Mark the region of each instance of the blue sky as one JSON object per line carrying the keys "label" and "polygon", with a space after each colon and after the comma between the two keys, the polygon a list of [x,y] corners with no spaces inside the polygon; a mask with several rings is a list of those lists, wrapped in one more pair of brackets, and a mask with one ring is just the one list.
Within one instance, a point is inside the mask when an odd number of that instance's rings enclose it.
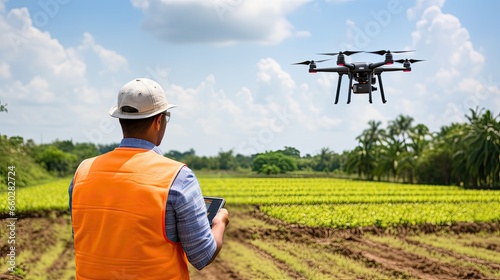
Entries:
{"label": "blue sky", "polygon": [[[452,122],[464,121],[469,108],[484,108],[500,114],[500,76],[498,72],[500,41],[498,34],[500,1],[432,0],[414,1],[258,0],[167,0],[93,1],[61,0],[11,1],[0,0],[0,102],[8,105],[9,113],[0,113],[0,134],[23,136],[38,143],[48,143],[56,139],[108,144],[121,141],[121,131],[117,120],[108,116],[108,110],[115,103],[118,90],[123,84],[138,77],[153,78],[162,85],[170,102],[176,104],[161,147],[162,151],[194,149],[198,155],[210,156],[229,150],[246,155],[293,146],[304,154],[317,154],[323,147],[338,152],[353,149],[357,144],[355,138],[366,128],[368,120],[380,120],[384,126],[401,114],[414,117],[414,124],[423,123],[433,131]],[[351,104],[347,105],[347,80],[344,76],[339,105],[333,104],[338,75],[330,73],[309,74],[306,67],[291,64],[299,61],[324,59],[317,53],[350,50],[417,50],[413,53],[399,54],[395,58],[410,58],[427,60],[413,65],[411,73],[394,72],[382,74],[387,103],[382,105],[379,91],[375,92],[373,105],[366,95],[353,95]],[[351,61],[379,62],[383,56],[362,53],[347,57]],[[336,65],[333,59],[320,65],[326,67]]]}

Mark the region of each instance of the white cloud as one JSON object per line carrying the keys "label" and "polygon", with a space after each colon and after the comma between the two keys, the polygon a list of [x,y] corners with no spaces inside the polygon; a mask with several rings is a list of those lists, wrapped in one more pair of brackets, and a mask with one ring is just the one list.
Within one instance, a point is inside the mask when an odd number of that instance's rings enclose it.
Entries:
{"label": "white cloud", "polygon": [[99,44],[96,43],[92,35],[88,33],[84,33],[82,43],[78,48],[81,51],[90,50],[97,55],[105,69],[110,72],[118,72],[127,69],[127,62],[126,58],[120,55],[114,51],[105,48]]}
{"label": "white cloud", "polygon": [[420,17],[423,12],[429,7],[431,7],[435,6],[441,8],[444,4],[445,0],[417,0],[415,6],[408,9],[407,11],[407,15],[410,20],[414,20]]}
{"label": "white cloud", "polygon": [[0,78],[6,79],[10,79],[11,78],[10,65],[4,62],[1,62],[0,65]]}
{"label": "white cloud", "polygon": [[[87,49],[99,58],[107,72],[124,70],[126,66],[126,60],[115,52],[107,49],[95,42],[90,34],[85,34],[81,47],[71,48],[63,45],[47,31],[43,31],[34,26],[27,8],[13,8],[0,14],[0,99],[4,102],[9,104],[9,112],[6,120],[2,119],[2,132],[11,135],[21,135],[27,139],[39,139],[41,134],[50,141],[55,138],[76,138],[84,141],[103,140],[102,131],[106,131],[106,126],[101,130],[101,122],[112,102],[107,88],[97,88],[89,84],[87,75],[88,57]],[[92,126],[97,127],[99,134],[88,134],[82,137]]]}
{"label": "white cloud", "polygon": [[288,90],[293,90],[295,87],[295,82],[287,72],[283,71],[281,67],[274,59],[270,58],[265,58],[260,60],[257,64],[257,82],[263,82],[269,84],[275,81],[282,87]]}
{"label": "white cloud", "polygon": [[[413,45],[418,51],[422,51],[431,56],[425,59],[432,63],[426,63],[430,69],[437,65],[444,65],[437,71],[441,72],[439,77],[450,78],[446,86],[448,86],[459,75],[477,75],[482,68],[485,60],[484,56],[474,49],[469,33],[461,24],[458,18],[450,14],[446,14],[442,12],[439,6],[431,6],[424,10],[420,18],[416,23],[416,30],[412,33]],[[421,66],[425,67],[425,63]]]}
{"label": "white cloud", "polygon": [[[79,83],[84,79],[86,67],[85,63],[78,57],[72,49],[66,49],[55,39],[51,37],[49,33],[40,31],[38,28],[33,27],[28,10],[24,8],[10,10],[6,15],[0,15],[0,60],[9,67],[2,66],[3,87],[11,88],[17,85],[26,85],[33,83],[40,85],[44,84],[43,91],[51,91],[52,95],[56,95],[56,87],[60,91],[66,89],[62,84],[75,83]],[[36,89],[26,94],[37,95],[33,100],[46,100],[38,95]],[[43,96],[47,97],[49,96],[46,92]],[[10,95],[9,99],[16,98]],[[47,82],[41,84],[42,80]]]}
{"label": "white cloud", "polygon": [[[416,20],[415,30],[412,34],[412,46],[426,61],[418,64],[413,72],[424,73],[415,76],[411,79],[419,79],[419,86],[414,88],[416,92],[422,92],[422,84],[426,83],[425,90],[428,97],[426,106],[415,112],[415,119],[420,118],[422,123],[429,124],[434,129],[442,125],[446,125],[452,122],[465,121],[464,116],[470,108],[480,107],[489,107],[493,104],[500,102],[495,94],[481,94],[481,88],[485,88],[481,77],[486,57],[475,48],[468,30],[464,27],[456,16],[442,12],[444,1],[428,1],[418,1],[415,7],[409,9],[407,13],[410,19]],[[498,84],[492,86],[498,89]]]}
{"label": "white cloud", "polygon": [[48,81],[49,87],[53,92],[57,88],[71,89],[82,86],[86,82],[87,66],[85,59],[85,52],[89,50],[98,57],[102,64],[103,72],[116,72],[126,70],[127,62],[125,58],[114,51],[106,49],[95,41],[91,34],[87,33],[83,34],[83,39],[81,45],[75,48],[66,48],[48,32],[44,32],[33,26],[28,9],[23,8],[9,10],[6,14],[0,16],[0,62],[0,78],[7,80],[20,80],[22,84],[26,84],[36,76]]}
{"label": "white cloud", "polygon": [[7,92],[8,96],[16,96],[16,98],[24,103],[29,106],[36,105],[41,105],[49,103],[53,103],[56,99],[56,95],[50,88],[49,82],[45,79],[39,76],[34,76],[31,80],[24,84],[19,81],[14,82],[10,88]]}
{"label": "white cloud", "polygon": [[176,43],[204,43],[224,45],[246,42],[265,44],[275,44],[293,36],[303,37],[308,36],[309,32],[300,30],[296,31],[293,26],[287,19],[287,15],[311,0],[282,0],[266,1],[262,0],[252,1],[234,1],[216,0],[212,1],[196,0],[183,1],[175,0],[153,0],[143,1],[131,0],[134,7],[141,9],[145,15],[144,28],[163,40]]}

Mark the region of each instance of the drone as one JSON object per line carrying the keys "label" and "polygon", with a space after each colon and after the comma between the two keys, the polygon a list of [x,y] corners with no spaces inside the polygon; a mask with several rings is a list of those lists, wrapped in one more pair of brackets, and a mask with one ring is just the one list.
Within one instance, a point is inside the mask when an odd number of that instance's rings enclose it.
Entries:
{"label": "drone", "polygon": [[[348,56],[365,51],[346,51],[335,53],[320,53],[320,55],[337,56],[337,67],[325,68],[316,68],[316,63],[320,63],[332,59],[326,59],[314,61],[314,60],[293,63],[293,65],[309,65],[309,73],[326,72],[337,72],[339,76],[335,100],[335,104],[338,104],[342,78],[343,74],[349,76],[349,83],[347,104],[351,103],[351,91],[355,94],[369,94],[369,103],[372,103],[372,92],[377,90],[376,86],[372,86],[376,84],[376,76],[378,77],[378,81],[380,88],[381,98],[383,103],[387,102],[384,92],[381,76],[382,72],[392,72],[396,71],[411,72],[411,64],[425,60],[409,59],[403,59],[393,60],[393,54],[411,52],[414,50],[400,51],[380,50],[378,51],[365,52],[380,55],[385,55],[385,60],[380,62],[371,63],[365,62],[357,62],[349,63],[345,61],[345,56]],[[387,65],[391,65],[395,62],[403,64],[403,67],[382,67]],[[357,82],[353,86],[353,80]]]}

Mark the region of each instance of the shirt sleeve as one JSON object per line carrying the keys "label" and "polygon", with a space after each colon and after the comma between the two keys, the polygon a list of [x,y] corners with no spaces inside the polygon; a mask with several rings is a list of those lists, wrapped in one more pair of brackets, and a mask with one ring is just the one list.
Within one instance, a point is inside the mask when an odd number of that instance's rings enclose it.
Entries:
{"label": "shirt sleeve", "polygon": [[[69,208],[70,218],[72,218],[72,195],[74,183],[74,178],[72,178],[72,179],[69,186],[68,190],[69,200]],[[72,238],[74,238],[74,231],[72,226]]]}
{"label": "shirt sleeve", "polygon": [[[178,240],[170,240],[175,242],[180,241],[186,253],[188,259],[191,264],[199,270],[205,267],[214,255],[217,246],[210,227],[207,217],[205,204],[199,183],[194,173],[187,167],[183,167],[174,181],[169,192],[169,196],[167,202],[167,218],[170,207],[173,209],[175,218],[174,224],[175,224]],[[167,232],[171,232],[172,228],[168,228],[169,224],[167,219]]]}
{"label": "shirt sleeve", "polygon": [[68,190],[69,200],[69,208],[68,208],[70,212],[70,216],[71,215],[72,207],[72,198],[73,186],[73,182],[74,178],[73,178],[70,183]]}

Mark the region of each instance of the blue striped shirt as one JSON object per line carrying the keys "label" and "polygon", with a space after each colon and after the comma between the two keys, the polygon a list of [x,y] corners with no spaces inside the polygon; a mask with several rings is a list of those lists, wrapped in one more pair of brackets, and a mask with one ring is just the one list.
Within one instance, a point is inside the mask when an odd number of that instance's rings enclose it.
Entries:
{"label": "blue striped shirt", "polygon": [[[172,185],[169,191],[166,208],[165,223],[165,227],[167,238],[173,242],[181,242],[190,263],[198,269],[204,268],[208,263],[215,253],[217,245],[211,231],[206,212],[206,208],[199,183],[193,171],[185,165],[179,172]],[[162,155],[161,150],[157,146],[150,142],[145,140],[133,138],[123,138],[119,147],[125,147],[140,148],[150,150]],[[69,201],[70,213],[72,202],[73,179],[69,187]]]}

